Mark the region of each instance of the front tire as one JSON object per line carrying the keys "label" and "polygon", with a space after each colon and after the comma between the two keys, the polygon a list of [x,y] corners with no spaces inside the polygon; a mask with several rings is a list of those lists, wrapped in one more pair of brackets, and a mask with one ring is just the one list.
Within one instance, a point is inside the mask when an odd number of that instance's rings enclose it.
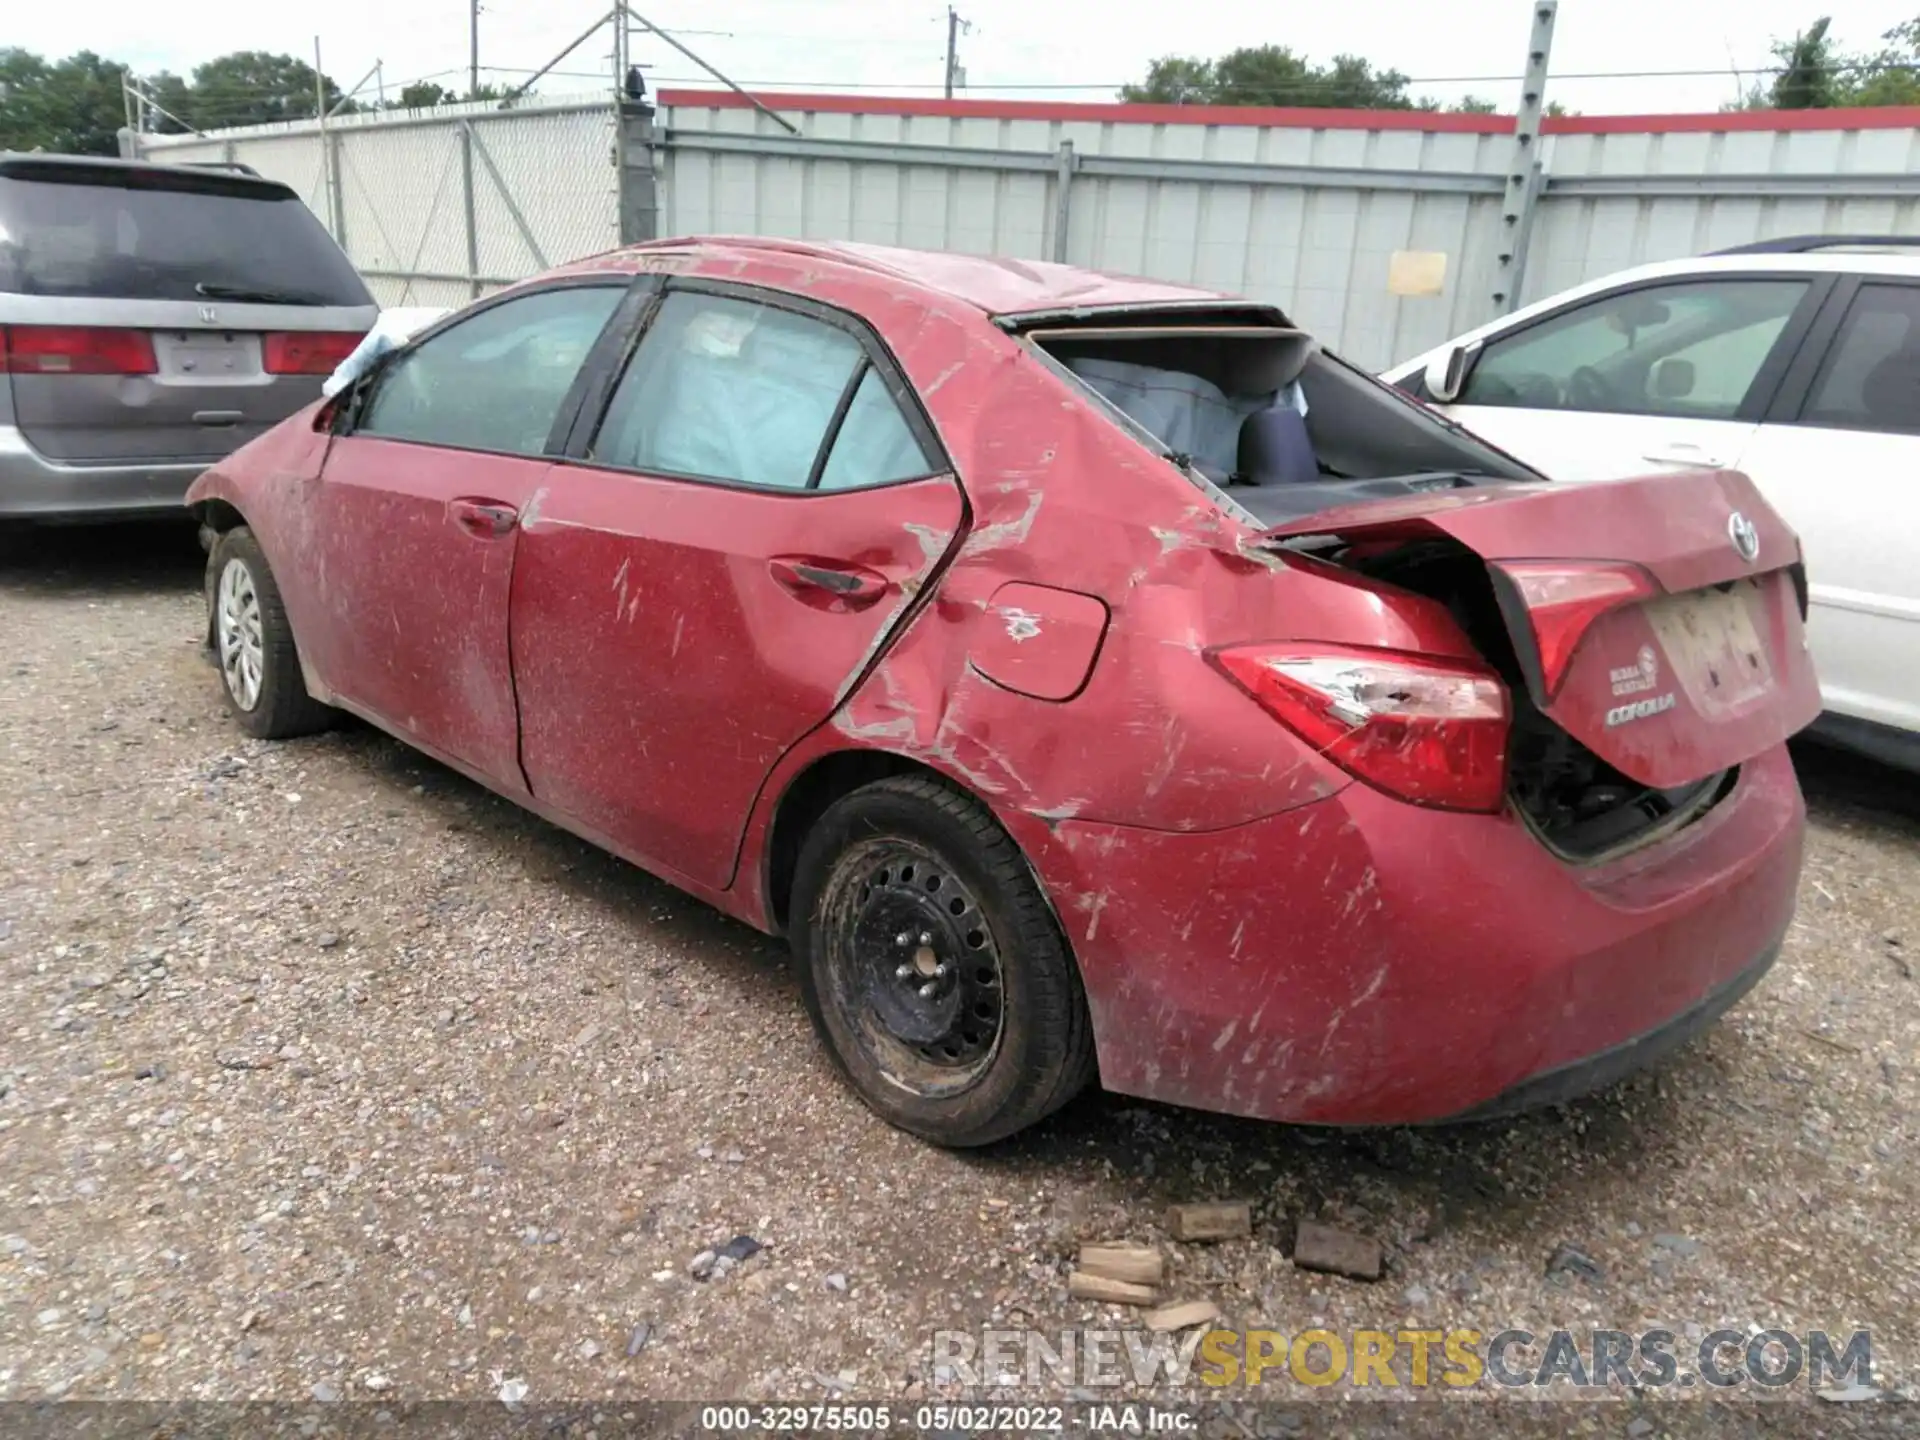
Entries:
{"label": "front tire", "polygon": [[1062,1107],[1088,1083],[1095,1071],[1090,1022],[1078,972],[1031,870],[1012,840],[980,803],[931,778],[895,777],[865,785],[831,806],[809,834],[798,859],[790,932],[804,998],[822,1039],[862,1099],[887,1122],[943,1146],[972,1147],[1000,1140]]}
{"label": "front tire", "polygon": [[209,597],[214,655],[228,707],[244,731],[258,739],[278,739],[316,732],[332,723],[336,712],[310,697],[304,683],[294,639],[275,580],[258,543],[245,526],[221,534],[212,549],[209,562]]}

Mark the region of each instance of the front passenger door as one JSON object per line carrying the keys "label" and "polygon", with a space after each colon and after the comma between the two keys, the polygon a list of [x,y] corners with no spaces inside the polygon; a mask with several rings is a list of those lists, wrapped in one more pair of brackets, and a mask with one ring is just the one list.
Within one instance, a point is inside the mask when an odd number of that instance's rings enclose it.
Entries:
{"label": "front passenger door", "polygon": [[330,446],[311,509],[310,553],[300,559],[321,622],[312,640],[302,636],[305,657],[344,704],[427,750],[507,789],[525,791],[517,760],[517,723],[508,654],[508,603],[519,517],[552,465],[548,453],[565,435],[569,398],[589,350],[619,305],[626,287],[618,282],[563,285],[516,295],[474,309],[416,343],[381,372],[349,429]]}
{"label": "front passenger door", "polygon": [[1791,338],[1818,308],[1814,284],[1803,278],[1741,276],[1646,284],[1588,299],[1485,341],[1457,402],[1442,409],[1448,416],[1558,480],[1602,480],[1682,468],[1735,468],[1791,350]]}

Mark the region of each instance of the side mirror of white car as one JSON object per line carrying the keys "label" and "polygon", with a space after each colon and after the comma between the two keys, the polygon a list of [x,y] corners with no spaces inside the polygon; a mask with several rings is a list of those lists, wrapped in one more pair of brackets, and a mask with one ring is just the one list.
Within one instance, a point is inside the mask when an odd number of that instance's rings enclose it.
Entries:
{"label": "side mirror of white car", "polygon": [[1423,375],[1423,384],[1428,398],[1436,404],[1450,404],[1456,400],[1462,391],[1473,360],[1477,357],[1480,346],[1476,343],[1468,345],[1454,345],[1437,354],[1427,363]]}

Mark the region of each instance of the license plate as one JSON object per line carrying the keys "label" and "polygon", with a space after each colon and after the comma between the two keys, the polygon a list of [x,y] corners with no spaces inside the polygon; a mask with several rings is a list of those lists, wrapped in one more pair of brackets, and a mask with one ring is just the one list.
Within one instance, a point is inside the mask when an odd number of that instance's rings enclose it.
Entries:
{"label": "license plate", "polygon": [[1768,651],[1753,617],[1764,599],[1757,581],[1741,581],[1724,590],[1699,591],[1649,602],[1644,611],[1664,650],[1671,673],[1701,715],[1718,716],[1742,709],[1774,690],[1775,679]]}
{"label": "license plate", "polygon": [[153,337],[158,371],[164,377],[210,383],[238,381],[256,378],[263,373],[259,336],[250,333],[218,332],[155,332]]}

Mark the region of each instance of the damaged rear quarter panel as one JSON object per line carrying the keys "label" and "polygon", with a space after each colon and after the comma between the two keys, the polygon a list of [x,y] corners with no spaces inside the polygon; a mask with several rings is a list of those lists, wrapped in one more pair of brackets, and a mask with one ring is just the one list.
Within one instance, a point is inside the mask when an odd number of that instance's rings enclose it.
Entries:
{"label": "damaged rear quarter panel", "polygon": [[[1009,338],[983,323],[961,370],[945,355],[920,356],[902,346],[903,361],[927,398],[939,431],[955,459],[972,508],[972,523],[925,607],[835,716],[843,740],[911,755],[957,778],[998,808],[1184,831],[1219,828],[1323,798],[1347,779],[1298,743],[1205,659],[1211,644],[1272,637],[1344,598],[1289,605],[1283,592],[1316,584],[1238,554],[1240,528],[1165,462],[1144,450]],[[1104,603],[1110,616],[1090,679],[1064,703],[1012,691],[981,674],[1009,651],[1009,619],[997,597],[1010,585],[1074,591]],[[1024,632],[1048,622],[1037,612],[1012,620]]]}

